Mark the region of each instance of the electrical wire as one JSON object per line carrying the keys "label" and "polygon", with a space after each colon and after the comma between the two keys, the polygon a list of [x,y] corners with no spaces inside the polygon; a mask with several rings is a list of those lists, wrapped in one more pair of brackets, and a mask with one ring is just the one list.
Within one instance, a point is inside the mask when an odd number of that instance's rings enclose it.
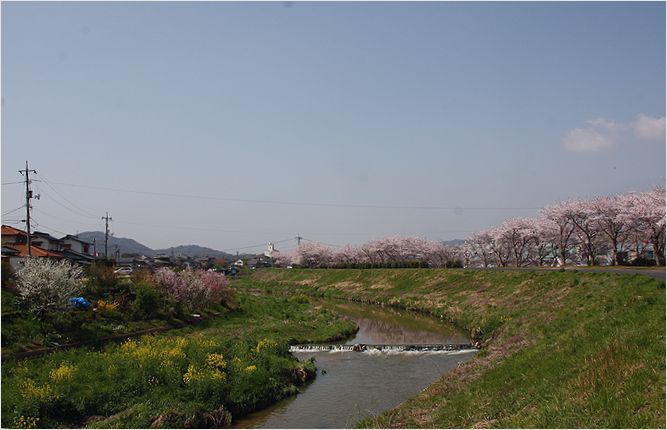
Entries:
{"label": "electrical wire", "polygon": [[51,184],[46,178],[39,174],[36,174],[43,182],[65,201],[82,214],[87,217],[94,218],[98,218],[98,216],[91,212],[79,206],[68,199],[51,185]]}
{"label": "electrical wire", "polygon": [[5,216],[12,213],[24,208],[25,208],[25,204],[15,209],[2,213],[2,216]]}
{"label": "electrical wire", "polygon": [[36,228],[37,227],[38,227],[42,229],[45,229],[65,235],[67,235],[70,233],[66,233],[53,228],[38,222],[31,216],[30,219],[31,219],[31,223],[34,223]]}
{"label": "electrical wire", "polygon": [[24,181],[17,181],[15,182],[5,182],[1,183],[2,186],[9,185],[19,184],[23,184],[26,182]]}
{"label": "electrical wire", "polygon": [[121,189],[115,188],[76,184],[57,182],[53,182],[54,184],[74,187],[129,193],[162,196],[199,199],[208,200],[266,204],[323,207],[359,208],[370,209],[398,209],[421,210],[452,210],[456,211],[463,210],[536,210],[540,208],[516,207],[455,207],[433,206],[409,206],[387,205],[351,204],[326,203],[318,202],[306,202],[284,201],[269,200],[247,199],[218,197],[187,194],[155,192],[149,191]]}

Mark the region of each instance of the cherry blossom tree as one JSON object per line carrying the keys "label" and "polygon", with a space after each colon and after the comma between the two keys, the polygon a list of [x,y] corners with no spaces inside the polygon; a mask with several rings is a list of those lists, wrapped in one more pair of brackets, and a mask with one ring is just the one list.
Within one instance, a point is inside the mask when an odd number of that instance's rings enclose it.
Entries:
{"label": "cherry blossom tree", "polygon": [[619,265],[619,254],[630,232],[631,218],[626,215],[631,210],[633,202],[632,195],[626,194],[594,199],[591,203],[593,214],[593,220],[596,224],[598,230],[608,239],[611,250],[611,265]]}
{"label": "cherry blossom tree", "polygon": [[657,265],[665,265],[665,189],[662,187],[657,187],[649,192],[639,193],[630,195],[625,216],[632,224],[636,234],[641,237],[647,242],[652,244]]}
{"label": "cherry blossom tree", "polygon": [[534,224],[530,218],[512,218],[503,222],[496,232],[497,236],[496,241],[498,249],[504,249],[506,253],[508,249],[516,267],[522,267],[530,262],[531,248],[537,241],[536,233]]}
{"label": "cherry blossom tree", "polygon": [[477,260],[484,268],[488,267],[494,263],[494,254],[492,248],[493,237],[490,230],[484,230],[474,234],[465,241],[465,246],[472,257],[472,260]]}
{"label": "cherry blossom tree", "polygon": [[569,215],[570,202],[560,202],[542,209],[540,212],[544,218],[554,223],[556,227],[555,243],[557,246],[557,250],[559,257],[559,265],[565,265],[570,256],[570,248],[572,244],[572,237],[576,228],[572,220]]}

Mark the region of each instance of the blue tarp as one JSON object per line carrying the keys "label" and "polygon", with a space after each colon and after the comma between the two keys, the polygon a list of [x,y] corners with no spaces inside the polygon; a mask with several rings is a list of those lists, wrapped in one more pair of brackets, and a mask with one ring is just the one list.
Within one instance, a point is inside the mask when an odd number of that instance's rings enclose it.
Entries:
{"label": "blue tarp", "polygon": [[91,304],[83,297],[77,297],[69,299],[69,302],[74,308],[79,309],[87,309],[91,307]]}

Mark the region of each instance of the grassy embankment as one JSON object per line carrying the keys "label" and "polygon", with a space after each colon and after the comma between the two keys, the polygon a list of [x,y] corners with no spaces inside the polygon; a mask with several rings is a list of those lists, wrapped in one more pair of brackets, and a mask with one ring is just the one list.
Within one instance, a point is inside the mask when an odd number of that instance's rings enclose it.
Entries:
{"label": "grassy embankment", "polygon": [[333,313],[315,308],[304,300],[256,296],[250,292],[240,294],[240,308],[224,316],[204,322],[202,326],[185,328],[163,335],[149,336],[96,350],[79,348],[55,353],[34,360],[10,361],[2,365],[2,427],[76,427],[84,425],[103,428],[192,427],[221,427],[229,424],[230,419],[260,408],[296,392],[296,386],[314,374],[314,365],[308,362],[298,362],[287,350],[290,341],[312,342],[338,339],[357,330],[352,322],[337,319]]}
{"label": "grassy embankment", "polygon": [[276,293],[307,294],[389,305],[426,312],[463,327],[483,347],[476,357],[443,377],[418,395],[378,417],[366,419],[358,424],[362,427],[401,427],[458,428],[481,427],[642,427],[665,428],[665,283],[639,275],[557,272],[532,272],[410,269],[342,270],[273,270],[258,271],[252,279],[240,280],[237,286],[260,287]]}

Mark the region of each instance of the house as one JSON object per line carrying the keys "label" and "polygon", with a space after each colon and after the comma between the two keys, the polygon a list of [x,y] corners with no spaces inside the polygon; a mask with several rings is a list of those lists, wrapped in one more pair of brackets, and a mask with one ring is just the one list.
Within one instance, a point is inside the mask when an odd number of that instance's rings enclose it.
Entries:
{"label": "house", "polygon": [[[29,256],[27,241],[27,232],[7,225],[2,225],[1,229],[2,243],[2,259],[8,261],[15,270],[20,268],[25,258]],[[34,257],[61,259],[64,257],[62,253],[45,249],[35,245],[31,241],[30,254]],[[42,236],[42,242],[37,241],[40,243],[45,243],[45,240]]]}
{"label": "house", "polygon": [[262,254],[266,257],[270,259],[274,258],[273,257],[274,252],[279,252],[275,249],[275,245],[272,243],[268,243],[267,250]]}
{"label": "house", "polygon": [[92,243],[80,239],[76,236],[72,235],[67,235],[60,239],[61,246],[60,250],[70,250],[81,254],[85,254],[92,255]]}
{"label": "house", "polygon": [[47,233],[43,232],[36,231],[31,234],[31,244],[47,250],[56,252],[60,250],[61,243],[59,239]]}

